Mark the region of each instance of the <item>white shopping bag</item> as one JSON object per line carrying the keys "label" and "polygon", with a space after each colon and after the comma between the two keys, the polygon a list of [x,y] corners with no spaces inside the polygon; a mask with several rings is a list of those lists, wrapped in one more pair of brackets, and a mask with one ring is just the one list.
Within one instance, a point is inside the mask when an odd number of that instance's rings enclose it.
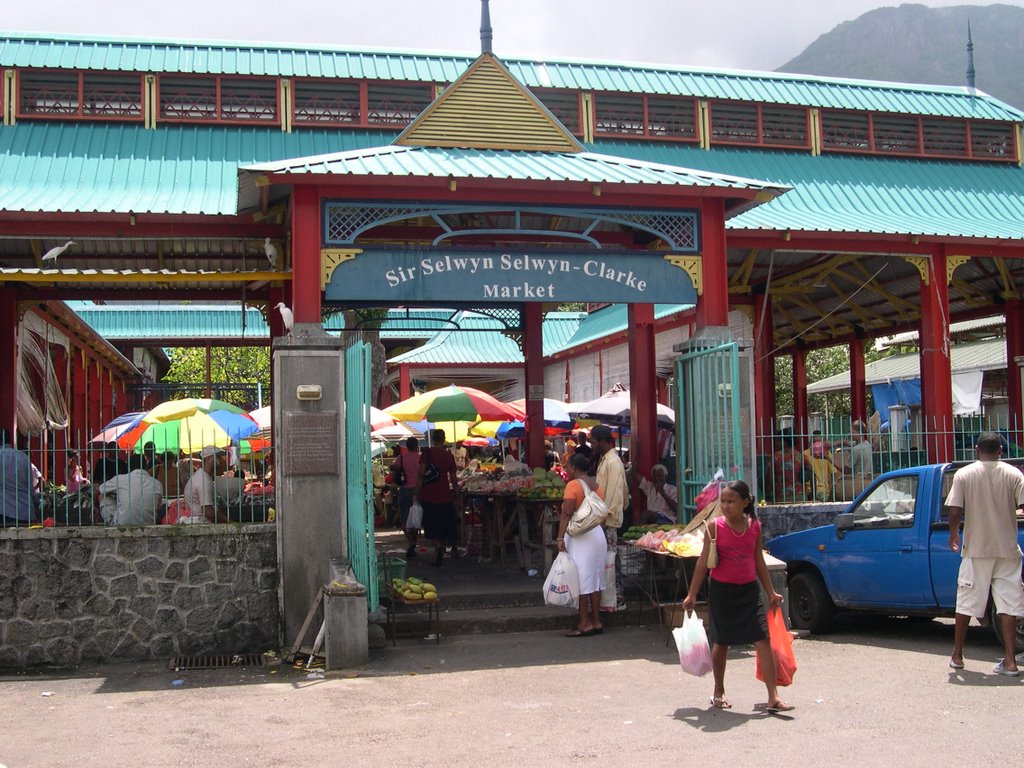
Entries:
{"label": "white shopping bag", "polygon": [[577,608],[579,596],[579,580],[577,568],[567,553],[561,551],[554,561],[543,585],[543,594],[545,603],[549,605]]}
{"label": "white shopping bag", "polygon": [[601,593],[600,604],[600,610],[607,612],[614,612],[617,607],[616,572],[616,552],[613,550],[606,553],[606,561],[604,575],[605,581],[605,585]]}
{"label": "white shopping bag", "polygon": [[684,616],[682,626],[674,629],[672,633],[676,643],[680,661],[683,671],[696,676],[703,676],[712,670],[712,663],[710,647],[702,620],[693,612],[687,612]]}

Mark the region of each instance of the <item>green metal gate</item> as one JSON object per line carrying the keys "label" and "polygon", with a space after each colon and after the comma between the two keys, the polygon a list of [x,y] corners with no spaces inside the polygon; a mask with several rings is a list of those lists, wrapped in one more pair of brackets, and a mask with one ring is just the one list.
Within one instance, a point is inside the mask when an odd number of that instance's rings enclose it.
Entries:
{"label": "green metal gate", "polygon": [[374,511],[371,467],[370,398],[371,344],[358,342],[347,349],[345,355],[345,414],[347,498],[347,534],[348,554],[356,579],[366,586],[368,611],[376,611],[379,605],[377,561],[374,537]]}
{"label": "green metal gate", "polygon": [[689,520],[695,512],[694,498],[720,467],[727,479],[735,479],[741,476],[743,466],[740,397],[743,384],[739,372],[739,348],[737,343],[714,340],[703,341],[696,339],[689,342],[690,349],[676,359],[676,377],[677,481],[684,519]]}

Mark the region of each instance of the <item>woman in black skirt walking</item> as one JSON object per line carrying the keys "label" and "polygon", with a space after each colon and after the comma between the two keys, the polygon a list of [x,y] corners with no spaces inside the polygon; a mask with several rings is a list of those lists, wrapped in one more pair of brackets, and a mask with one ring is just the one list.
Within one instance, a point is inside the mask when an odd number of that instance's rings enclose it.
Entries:
{"label": "woman in black skirt walking", "polygon": [[[773,588],[763,556],[763,544],[760,524],[756,518],[754,500],[746,483],[739,480],[727,482],[722,488],[719,501],[722,514],[711,522],[702,553],[696,565],[688,594],[683,603],[684,610],[690,611],[695,607],[697,593],[710,569],[708,590],[714,683],[714,693],[709,702],[714,708],[729,709],[732,705],[725,695],[724,675],[730,645],[754,644],[768,693],[768,701],[765,709],[771,712],[789,711],[795,708],[779,697],[776,685],[775,661],[767,630],[767,607],[781,604],[782,598]],[[708,555],[712,536],[717,549],[717,566],[708,569]]]}

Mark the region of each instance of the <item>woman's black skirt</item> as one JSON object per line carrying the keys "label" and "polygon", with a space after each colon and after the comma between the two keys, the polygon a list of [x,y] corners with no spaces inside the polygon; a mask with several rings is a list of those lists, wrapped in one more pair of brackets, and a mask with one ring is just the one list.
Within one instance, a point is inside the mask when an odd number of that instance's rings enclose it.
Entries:
{"label": "woman's black skirt", "polygon": [[757,580],[744,584],[735,584],[717,581],[712,577],[708,583],[710,624],[710,638],[712,642],[721,645],[740,645],[751,644],[768,638],[767,621],[767,602],[760,584]]}
{"label": "woman's black skirt", "polygon": [[422,526],[425,538],[433,540],[454,543],[457,530],[457,519],[454,504],[450,502],[440,503],[433,503],[420,500],[423,510]]}

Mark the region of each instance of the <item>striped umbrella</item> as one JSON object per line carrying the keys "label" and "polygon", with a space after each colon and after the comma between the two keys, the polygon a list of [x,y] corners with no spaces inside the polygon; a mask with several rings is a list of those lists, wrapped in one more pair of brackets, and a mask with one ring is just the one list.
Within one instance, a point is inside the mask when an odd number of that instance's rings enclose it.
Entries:
{"label": "striped umbrella", "polygon": [[162,403],[144,415],[138,424],[119,438],[118,443],[121,448],[141,453],[148,443],[153,443],[156,452],[172,451],[186,453],[194,453],[209,445],[225,447],[232,443],[240,444],[259,430],[259,425],[236,406],[220,400],[189,398]]}
{"label": "striped umbrella", "polygon": [[437,424],[443,428],[444,423],[464,421],[502,421],[521,420],[525,418],[525,412],[511,404],[503,403],[485,392],[468,387],[451,386],[423,393],[384,409],[385,413],[399,421],[412,422],[425,420]]}

